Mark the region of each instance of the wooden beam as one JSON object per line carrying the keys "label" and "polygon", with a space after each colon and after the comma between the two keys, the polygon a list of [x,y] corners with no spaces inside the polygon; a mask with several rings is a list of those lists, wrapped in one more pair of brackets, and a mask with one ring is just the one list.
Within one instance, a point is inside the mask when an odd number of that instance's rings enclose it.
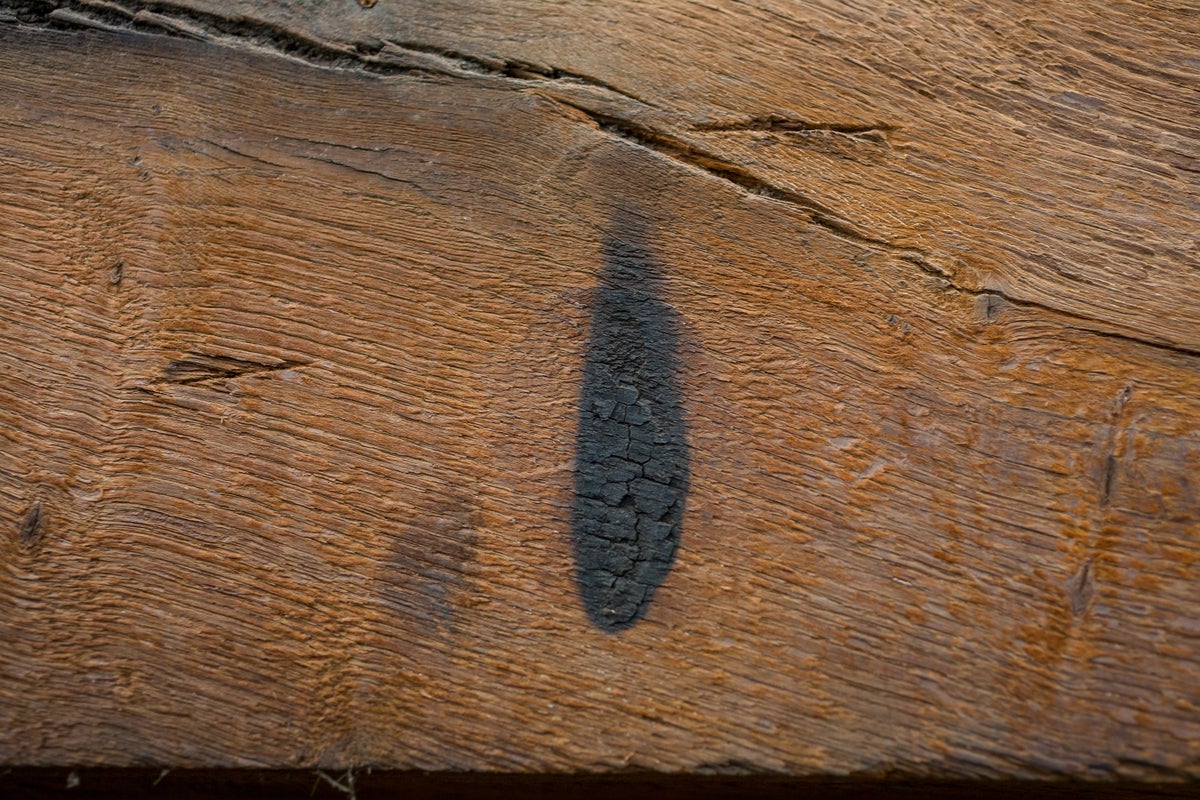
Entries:
{"label": "wooden beam", "polygon": [[[1158,6],[901,5],[878,7],[659,3],[593,8],[247,3],[1,3],[0,213],[0,764],[544,771],[776,772],[788,775],[1163,780],[1200,778],[1200,629],[1195,622],[1200,535],[1200,315],[1197,258],[1195,40],[1185,13]],[[650,429],[644,460],[599,450]],[[622,459],[637,461],[636,477],[614,477]]]}

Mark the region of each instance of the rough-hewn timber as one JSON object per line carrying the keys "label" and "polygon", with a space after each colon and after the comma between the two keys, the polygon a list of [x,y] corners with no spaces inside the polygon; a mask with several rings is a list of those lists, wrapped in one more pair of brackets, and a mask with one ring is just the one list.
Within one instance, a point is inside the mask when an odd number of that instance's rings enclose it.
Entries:
{"label": "rough-hewn timber", "polygon": [[[657,770],[1155,779],[1200,777],[1200,100],[1200,12],[1174,3],[628,3],[577,5],[388,2],[34,2],[0,2],[0,765],[350,766],[507,770]],[[597,626],[581,597],[572,527],[586,351],[613,290],[605,266],[622,247],[642,247],[672,338],[667,412],[686,461],[685,500],[658,587],[635,625]],[[639,237],[613,237],[614,208],[629,214]]]}

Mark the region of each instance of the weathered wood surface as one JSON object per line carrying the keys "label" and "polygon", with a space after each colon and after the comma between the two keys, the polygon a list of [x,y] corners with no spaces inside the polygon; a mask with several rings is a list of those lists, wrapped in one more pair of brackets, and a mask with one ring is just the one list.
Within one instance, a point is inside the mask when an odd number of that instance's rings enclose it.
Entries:
{"label": "weathered wood surface", "polygon": [[[502,770],[665,770],[1158,779],[1200,777],[1200,260],[1198,256],[1200,12],[1184,4],[534,4],[95,2],[0,5],[0,486],[0,764],[339,765]],[[675,563],[640,623],[614,634],[590,623],[575,584],[570,522],[580,380],[607,241],[628,239],[634,218],[678,322],[680,379],[691,484]]]}

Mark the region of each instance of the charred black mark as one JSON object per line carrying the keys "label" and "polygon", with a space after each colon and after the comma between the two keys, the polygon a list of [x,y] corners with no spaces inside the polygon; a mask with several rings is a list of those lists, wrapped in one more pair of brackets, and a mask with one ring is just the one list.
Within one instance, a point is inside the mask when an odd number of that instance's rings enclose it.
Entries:
{"label": "charred black mark", "polygon": [[18,543],[21,549],[28,550],[35,548],[42,538],[44,521],[40,502],[34,502],[27,511],[18,529]]}
{"label": "charred black mark", "polygon": [[631,626],[645,614],[654,593],[669,572],[677,550],[689,479],[689,456],[681,394],[676,311],[661,298],[661,270],[647,245],[643,224],[631,214],[617,214],[604,245],[604,267],[594,304],[580,393],[572,527],[579,589],[588,616],[598,628],[613,632]]}

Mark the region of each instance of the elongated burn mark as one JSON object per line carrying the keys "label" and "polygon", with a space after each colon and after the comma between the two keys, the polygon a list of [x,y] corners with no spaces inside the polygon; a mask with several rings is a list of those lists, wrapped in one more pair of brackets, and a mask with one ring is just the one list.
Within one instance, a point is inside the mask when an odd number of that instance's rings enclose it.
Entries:
{"label": "elongated burn mark", "polygon": [[676,556],[689,480],[689,454],[682,406],[676,311],[661,298],[661,271],[647,245],[643,224],[630,213],[616,214],[604,246],[604,267],[594,303],[579,400],[575,482],[572,523],[578,585],[585,610],[595,626],[613,632],[627,628],[644,616],[656,590],[666,577]]}

